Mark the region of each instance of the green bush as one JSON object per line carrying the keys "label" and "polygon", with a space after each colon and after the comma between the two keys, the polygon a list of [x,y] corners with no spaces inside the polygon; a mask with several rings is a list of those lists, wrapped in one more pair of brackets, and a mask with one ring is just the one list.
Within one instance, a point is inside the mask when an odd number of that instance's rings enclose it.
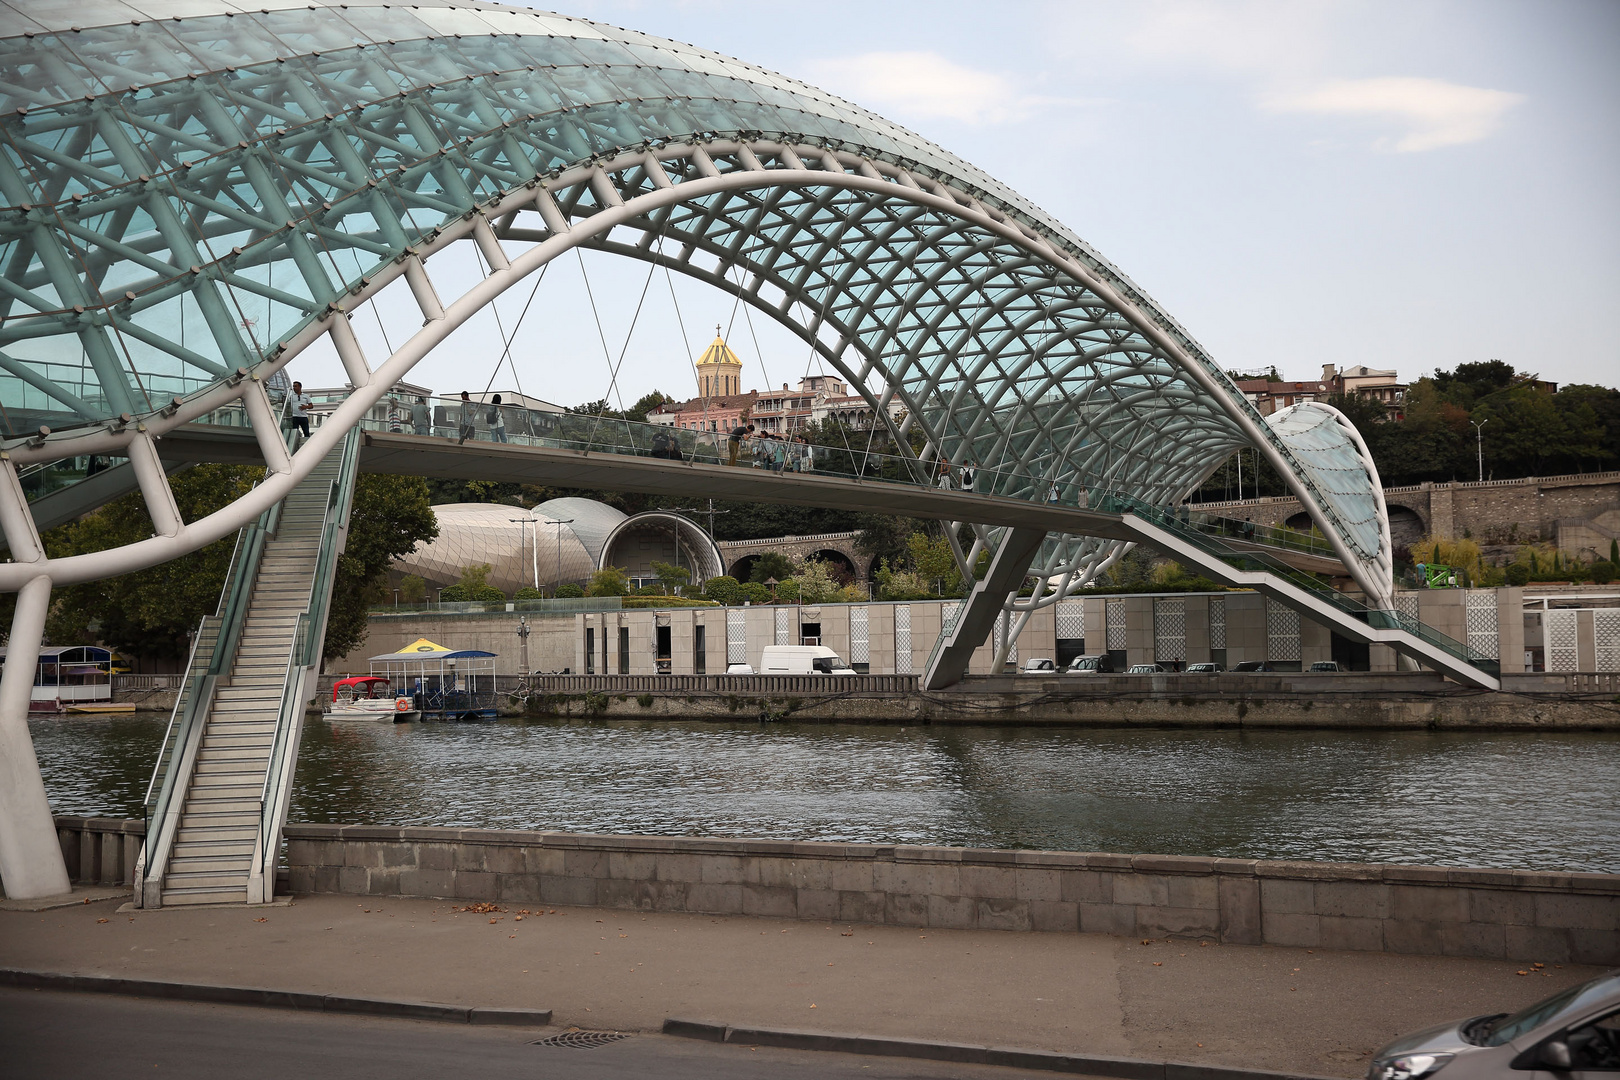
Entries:
{"label": "green bush", "polygon": [[557,587],[554,595],[558,598],[582,598],[585,594],[581,586],[575,583],[566,583]]}
{"label": "green bush", "polygon": [[463,568],[460,579],[457,583],[442,590],[439,597],[442,602],[468,602],[505,603],[506,597],[502,591],[487,583],[487,576],[492,568],[487,563]]}
{"label": "green bush", "polygon": [[539,590],[531,586],[525,586],[514,593],[512,598],[516,601],[542,599],[543,595]]}
{"label": "green bush", "polygon": [[1608,584],[1615,579],[1620,570],[1615,564],[1606,560],[1601,560],[1593,563],[1589,569],[1592,582],[1599,584]]}
{"label": "green bush", "polygon": [[763,604],[770,602],[770,591],[765,585],[751,581],[740,586],[742,598],[756,604]]}
{"label": "green bush", "polygon": [[728,575],[721,575],[707,580],[704,589],[704,596],[711,601],[723,604],[737,604],[743,599],[740,585],[736,578]]}
{"label": "green bush", "polygon": [[587,596],[596,597],[627,596],[630,592],[628,576],[625,570],[618,567],[607,566],[592,573],[586,591]]}
{"label": "green bush", "polygon": [[1530,567],[1523,563],[1516,562],[1506,567],[1505,580],[1509,586],[1522,587],[1530,582],[1532,574]]}

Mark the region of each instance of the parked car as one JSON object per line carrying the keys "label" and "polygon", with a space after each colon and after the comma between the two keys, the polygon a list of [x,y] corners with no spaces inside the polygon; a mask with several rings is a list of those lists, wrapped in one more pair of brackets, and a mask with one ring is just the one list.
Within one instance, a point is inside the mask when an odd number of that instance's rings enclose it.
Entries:
{"label": "parked car", "polygon": [[1027,675],[1039,675],[1054,674],[1058,671],[1055,661],[1050,658],[1031,658],[1024,663],[1020,673]]}
{"label": "parked car", "polygon": [[763,648],[761,674],[830,674],[850,675],[857,674],[829,647],[816,645],[771,645]]}
{"label": "parked car", "polygon": [[750,675],[755,674],[753,667],[746,663],[736,663],[728,665],[726,675]]}
{"label": "parked car", "polygon": [[1263,661],[1246,661],[1234,665],[1230,670],[1235,673],[1272,673],[1276,670]]}
{"label": "parked car", "polygon": [[1110,656],[1106,654],[1076,656],[1065,670],[1066,673],[1091,675],[1116,673],[1116,669]]}
{"label": "parked car", "polygon": [[1444,1069],[1446,1080],[1553,1076],[1584,1080],[1620,1071],[1620,974],[1618,970],[1561,991],[1517,1012],[1479,1016],[1422,1030],[1389,1043],[1375,1054],[1367,1074],[1368,1080],[1422,1080]]}
{"label": "parked car", "polygon": [[1191,664],[1185,669],[1186,673],[1199,673],[1203,674],[1224,672],[1225,668],[1221,664],[1211,662],[1207,663],[1197,663]]}
{"label": "parked car", "polygon": [[1340,672],[1345,670],[1340,664],[1335,661],[1318,661],[1311,664],[1309,671],[1314,672]]}
{"label": "parked car", "polygon": [[1132,665],[1126,673],[1132,675],[1153,674],[1164,673],[1165,669],[1159,664],[1154,663],[1152,664],[1140,664]]}

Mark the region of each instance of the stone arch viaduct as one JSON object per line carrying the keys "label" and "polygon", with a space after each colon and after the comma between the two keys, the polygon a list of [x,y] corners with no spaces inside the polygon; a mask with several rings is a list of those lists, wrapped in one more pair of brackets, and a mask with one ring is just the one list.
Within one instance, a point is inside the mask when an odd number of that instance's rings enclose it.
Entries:
{"label": "stone arch viaduct", "polygon": [[[1620,471],[1536,478],[1424,484],[1383,488],[1393,543],[1405,546],[1428,535],[1447,539],[1469,537],[1487,547],[1551,541],[1567,554],[1588,558],[1607,557],[1609,541],[1620,536]],[[1201,508],[1235,518],[1251,518],[1258,524],[1309,528],[1309,518],[1299,500],[1290,497],[1266,498],[1205,504]]]}
{"label": "stone arch viaduct", "polygon": [[857,581],[870,581],[873,559],[857,549],[858,531],[842,532],[735,541],[717,542],[727,574],[745,581],[748,573],[737,573],[740,567],[745,570],[752,558],[768,551],[777,552],[790,557],[815,557],[846,565]]}

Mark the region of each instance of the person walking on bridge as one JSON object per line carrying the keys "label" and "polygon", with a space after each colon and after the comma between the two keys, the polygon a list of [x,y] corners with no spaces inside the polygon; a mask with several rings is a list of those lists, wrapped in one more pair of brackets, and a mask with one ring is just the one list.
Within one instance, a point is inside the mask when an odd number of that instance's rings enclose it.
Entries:
{"label": "person walking on bridge", "polygon": [[470,392],[463,390],[461,394],[458,419],[458,446],[475,437],[476,414],[474,406],[470,399]]}
{"label": "person walking on bridge", "polygon": [[292,390],[290,402],[292,425],[307,439],[310,434],[309,410],[313,403],[311,398],[304,393],[301,382],[295,380],[292,385]]}
{"label": "person walking on bridge", "polygon": [[431,434],[431,413],[424,397],[418,395],[411,407],[411,419],[414,435],[425,436]]}
{"label": "person walking on bridge", "polygon": [[750,437],[756,428],[751,424],[744,425],[739,423],[729,434],[729,456],[727,464],[731,466],[737,465],[743,440]]}

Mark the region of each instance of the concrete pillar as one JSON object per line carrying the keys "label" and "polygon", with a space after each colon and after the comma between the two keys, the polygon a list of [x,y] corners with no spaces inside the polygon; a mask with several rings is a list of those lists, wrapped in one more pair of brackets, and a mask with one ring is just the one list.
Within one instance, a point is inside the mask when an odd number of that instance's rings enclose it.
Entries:
{"label": "concrete pillar", "polygon": [[937,602],[914,602],[909,604],[911,623],[910,633],[912,656],[911,673],[920,675],[938,639],[942,624],[942,605]]}
{"label": "concrete pillar", "polygon": [[1125,596],[1124,601],[1127,631],[1127,665],[1154,663],[1156,649],[1153,598],[1146,596]]}
{"label": "concrete pillar", "polygon": [[1581,672],[1597,672],[1595,622],[1593,609],[1586,608],[1577,610],[1576,628],[1577,634],[1577,670]]}
{"label": "concrete pillar", "polygon": [[695,611],[688,609],[684,610],[678,609],[671,612],[669,616],[669,623],[671,642],[671,674],[693,674],[693,646],[695,618]]}
{"label": "concrete pillar", "polygon": [[1210,646],[1209,619],[1210,599],[1208,595],[1190,594],[1184,598],[1186,635],[1185,642],[1187,664],[1203,663],[1212,661]]}
{"label": "concrete pillar", "polygon": [[894,674],[896,670],[894,632],[894,604],[867,604],[869,645],[869,674]]}
{"label": "concrete pillar", "polygon": [[624,612],[620,619],[629,629],[630,675],[650,675],[656,673],[655,652],[655,633],[656,621],[655,612],[650,609],[638,609]]}
{"label": "concrete pillar", "polygon": [[775,643],[775,607],[770,605],[745,607],[747,663],[757,672],[762,668],[763,649],[768,645]]}
{"label": "concrete pillar", "polygon": [[1226,593],[1227,666],[1230,668],[1241,662],[1266,660],[1268,651],[1267,625],[1264,598],[1258,593]]}
{"label": "concrete pillar", "polygon": [[811,610],[818,610],[818,618],[812,618],[806,614],[802,615],[802,621],[816,621],[820,623],[822,634],[822,644],[834,650],[846,663],[850,661],[849,605],[840,604],[834,605],[828,604],[819,606]]}
{"label": "concrete pillar", "polygon": [[7,662],[0,671],[0,881],[9,899],[29,899],[69,893],[71,887],[27,723],[32,688],[51,590],[50,580],[42,576],[27,582],[19,592],[8,647]]}
{"label": "concrete pillar", "polygon": [[1033,657],[1047,657],[1056,658],[1056,621],[1055,606],[1049,605],[1031,612],[1029,622],[1017,640],[1020,655],[1024,660]]}
{"label": "concrete pillar", "polygon": [[1328,627],[1311,619],[1302,617],[1300,621],[1301,649],[1301,662],[1302,670],[1308,671],[1312,663],[1333,660],[1332,650],[1331,631]]}
{"label": "concrete pillar", "polygon": [[1523,610],[1523,588],[1508,586],[1496,590],[1499,651],[1501,671],[1505,673],[1519,673],[1525,671],[1524,658],[1525,640]]}

